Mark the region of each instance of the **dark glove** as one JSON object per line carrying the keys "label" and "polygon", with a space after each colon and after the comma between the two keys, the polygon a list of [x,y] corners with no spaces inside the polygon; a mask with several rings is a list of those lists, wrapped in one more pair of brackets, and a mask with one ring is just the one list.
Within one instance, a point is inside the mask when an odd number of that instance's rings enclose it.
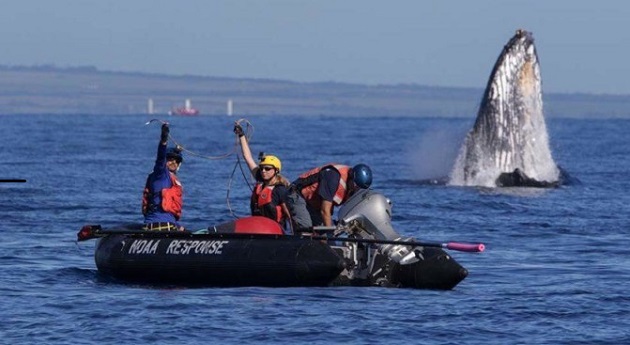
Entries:
{"label": "dark glove", "polygon": [[164,124],[162,125],[161,134],[161,142],[167,142],[170,130],[169,129],[168,124]]}
{"label": "dark glove", "polygon": [[244,133],[243,129],[241,125],[237,123],[234,127],[234,132],[239,138],[243,136],[244,134]]}

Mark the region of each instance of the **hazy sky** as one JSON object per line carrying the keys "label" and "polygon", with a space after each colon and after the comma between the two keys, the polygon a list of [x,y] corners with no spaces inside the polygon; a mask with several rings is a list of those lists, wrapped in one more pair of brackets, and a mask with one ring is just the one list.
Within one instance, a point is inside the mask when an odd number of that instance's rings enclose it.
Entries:
{"label": "hazy sky", "polygon": [[518,27],[533,32],[541,64],[544,92],[630,93],[630,1],[556,0],[529,1],[489,0],[406,0],[402,1],[342,0],[222,0],[218,1],[206,0],[20,0],[2,2],[0,6],[0,65],[52,64],[62,67],[90,65],[104,70],[233,77],[280,79],[298,81],[332,81],[368,84],[387,84],[410,83],[426,85],[476,87],[483,88],[500,51]]}

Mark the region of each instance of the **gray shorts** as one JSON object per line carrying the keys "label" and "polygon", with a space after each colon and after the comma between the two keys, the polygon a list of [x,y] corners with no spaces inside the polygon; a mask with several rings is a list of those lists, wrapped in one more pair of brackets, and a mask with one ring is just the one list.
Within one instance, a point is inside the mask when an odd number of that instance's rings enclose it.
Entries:
{"label": "gray shorts", "polygon": [[287,195],[286,203],[291,214],[294,230],[295,233],[307,230],[313,226],[323,225],[323,221],[319,210],[314,210],[310,207],[308,205],[306,201],[301,194],[294,190],[291,190]]}

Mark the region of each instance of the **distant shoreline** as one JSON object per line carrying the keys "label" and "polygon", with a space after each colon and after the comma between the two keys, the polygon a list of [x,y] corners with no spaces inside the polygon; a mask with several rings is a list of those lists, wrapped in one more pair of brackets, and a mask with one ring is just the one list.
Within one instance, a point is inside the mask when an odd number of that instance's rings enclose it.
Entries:
{"label": "distant shoreline", "polygon": [[[166,115],[172,108],[183,107],[185,99],[190,99],[193,107],[200,111],[200,116],[226,115],[228,111],[228,100],[232,101],[234,116],[268,115],[308,116],[371,116],[446,117],[460,118],[475,117],[484,88],[438,87],[410,84],[388,85],[367,85],[332,82],[312,82],[306,83],[281,80],[193,76],[177,76],[145,73],[100,71],[94,67],[58,68],[50,65],[29,67],[0,65],[0,114],[110,114],[115,115],[148,114],[150,98],[155,115]],[[545,117],[600,118],[630,118],[630,95],[582,94],[545,93],[543,97]]]}

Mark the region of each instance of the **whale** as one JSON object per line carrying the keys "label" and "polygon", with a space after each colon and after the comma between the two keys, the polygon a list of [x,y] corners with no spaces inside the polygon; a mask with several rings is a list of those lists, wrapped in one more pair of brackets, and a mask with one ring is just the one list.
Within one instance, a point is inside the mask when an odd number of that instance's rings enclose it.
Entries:
{"label": "whale", "polygon": [[555,187],[561,183],[561,170],[555,162],[552,156],[543,112],[542,85],[539,61],[532,33],[520,28],[504,47],[495,64],[484,92],[473,128],[468,132],[461,147],[448,179],[448,185],[494,187]]}

